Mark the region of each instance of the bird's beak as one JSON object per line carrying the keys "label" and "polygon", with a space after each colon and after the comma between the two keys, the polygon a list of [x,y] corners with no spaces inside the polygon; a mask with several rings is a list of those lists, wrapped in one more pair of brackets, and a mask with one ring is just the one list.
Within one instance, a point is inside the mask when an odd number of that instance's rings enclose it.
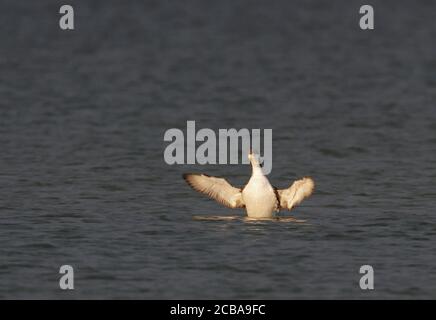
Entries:
{"label": "bird's beak", "polygon": [[248,158],[251,162],[252,158],[252,151],[251,148],[248,154]]}

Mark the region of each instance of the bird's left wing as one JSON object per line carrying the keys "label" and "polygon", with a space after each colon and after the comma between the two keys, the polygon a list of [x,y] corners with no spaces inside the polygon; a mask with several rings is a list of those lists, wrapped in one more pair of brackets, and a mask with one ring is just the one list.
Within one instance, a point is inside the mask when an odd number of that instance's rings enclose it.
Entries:
{"label": "bird's left wing", "polygon": [[279,196],[280,202],[280,206],[281,208],[290,210],[312,194],[314,190],[315,184],[312,178],[308,177],[304,177],[303,179],[297,180],[287,189],[277,190]]}
{"label": "bird's left wing", "polygon": [[188,184],[195,190],[206,195],[211,198],[224,205],[230,208],[241,208],[245,207],[242,197],[242,190],[231,185],[223,178],[219,178],[210,176],[203,174],[184,174],[183,177]]}

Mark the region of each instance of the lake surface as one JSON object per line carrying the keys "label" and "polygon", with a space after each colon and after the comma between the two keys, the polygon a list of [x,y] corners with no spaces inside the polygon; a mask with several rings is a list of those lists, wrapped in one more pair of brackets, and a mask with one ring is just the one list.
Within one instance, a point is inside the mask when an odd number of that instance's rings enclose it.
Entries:
{"label": "lake surface", "polygon": [[[371,1],[375,9],[375,31],[361,31],[358,26],[360,1],[238,1],[73,1],[76,16],[74,32],[59,30],[59,1],[20,2],[5,0],[0,6],[0,285],[0,298],[167,299],[207,298],[304,299],[436,298],[436,165],[436,47],[435,2]],[[162,140],[167,128],[186,129],[186,120],[195,120],[198,128],[273,129],[273,169],[268,179],[279,188],[287,187],[294,179],[310,174],[318,184],[314,195],[293,211],[280,214],[306,221],[251,221],[244,218],[244,211],[227,209],[191,190],[182,179],[183,172],[202,172],[227,178],[234,185],[243,186],[251,174],[249,165],[167,165],[162,155],[168,143]],[[67,263],[75,267],[75,290],[59,290],[59,267]],[[375,291],[361,291],[359,267],[368,264],[374,267]]]}

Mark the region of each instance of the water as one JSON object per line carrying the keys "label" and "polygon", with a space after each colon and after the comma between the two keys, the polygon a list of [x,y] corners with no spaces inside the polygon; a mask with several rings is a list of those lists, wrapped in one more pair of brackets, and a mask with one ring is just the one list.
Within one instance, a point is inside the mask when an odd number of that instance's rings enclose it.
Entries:
{"label": "water", "polygon": [[[259,299],[354,298],[436,298],[435,158],[436,154],[435,2],[374,1],[376,30],[365,32],[357,28],[359,1],[337,1],[333,3],[306,1],[241,1],[126,1],[74,1],[76,30],[67,32],[58,29],[58,1],[19,2],[2,1],[0,15],[0,244],[0,298],[134,298],[254,298]],[[244,211],[226,209],[192,191],[181,178],[183,172],[201,172],[225,177],[235,185],[244,185],[250,174],[248,165],[168,166],[163,159],[165,130],[175,127],[185,129],[187,120],[195,120],[198,128],[273,128],[273,169],[269,179],[280,189],[303,175],[313,176],[317,184],[316,193],[291,214],[304,223],[289,221],[290,212],[282,212],[283,221],[251,221],[244,218]],[[71,264],[75,271],[75,291],[61,291],[58,286],[60,265]],[[359,290],[359,268],[368,263],[375,269],[375,291]]]}

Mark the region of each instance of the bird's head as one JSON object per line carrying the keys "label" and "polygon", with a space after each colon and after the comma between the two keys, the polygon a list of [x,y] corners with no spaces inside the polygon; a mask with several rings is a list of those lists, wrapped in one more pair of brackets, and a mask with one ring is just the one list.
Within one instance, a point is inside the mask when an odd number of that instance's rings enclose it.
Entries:
{"label": "bird's head", "polygon": [[250,162],[251,162],[253,155],[253,153],[251,149],[250,150],[248,154],[248,158]]}
{"label": "bird's head", "polygon": [[254,152],[250,149],[249,153],[248,154],[248,158],[253,167],[261,167],[260,160],[260,159],[259,155]]}

